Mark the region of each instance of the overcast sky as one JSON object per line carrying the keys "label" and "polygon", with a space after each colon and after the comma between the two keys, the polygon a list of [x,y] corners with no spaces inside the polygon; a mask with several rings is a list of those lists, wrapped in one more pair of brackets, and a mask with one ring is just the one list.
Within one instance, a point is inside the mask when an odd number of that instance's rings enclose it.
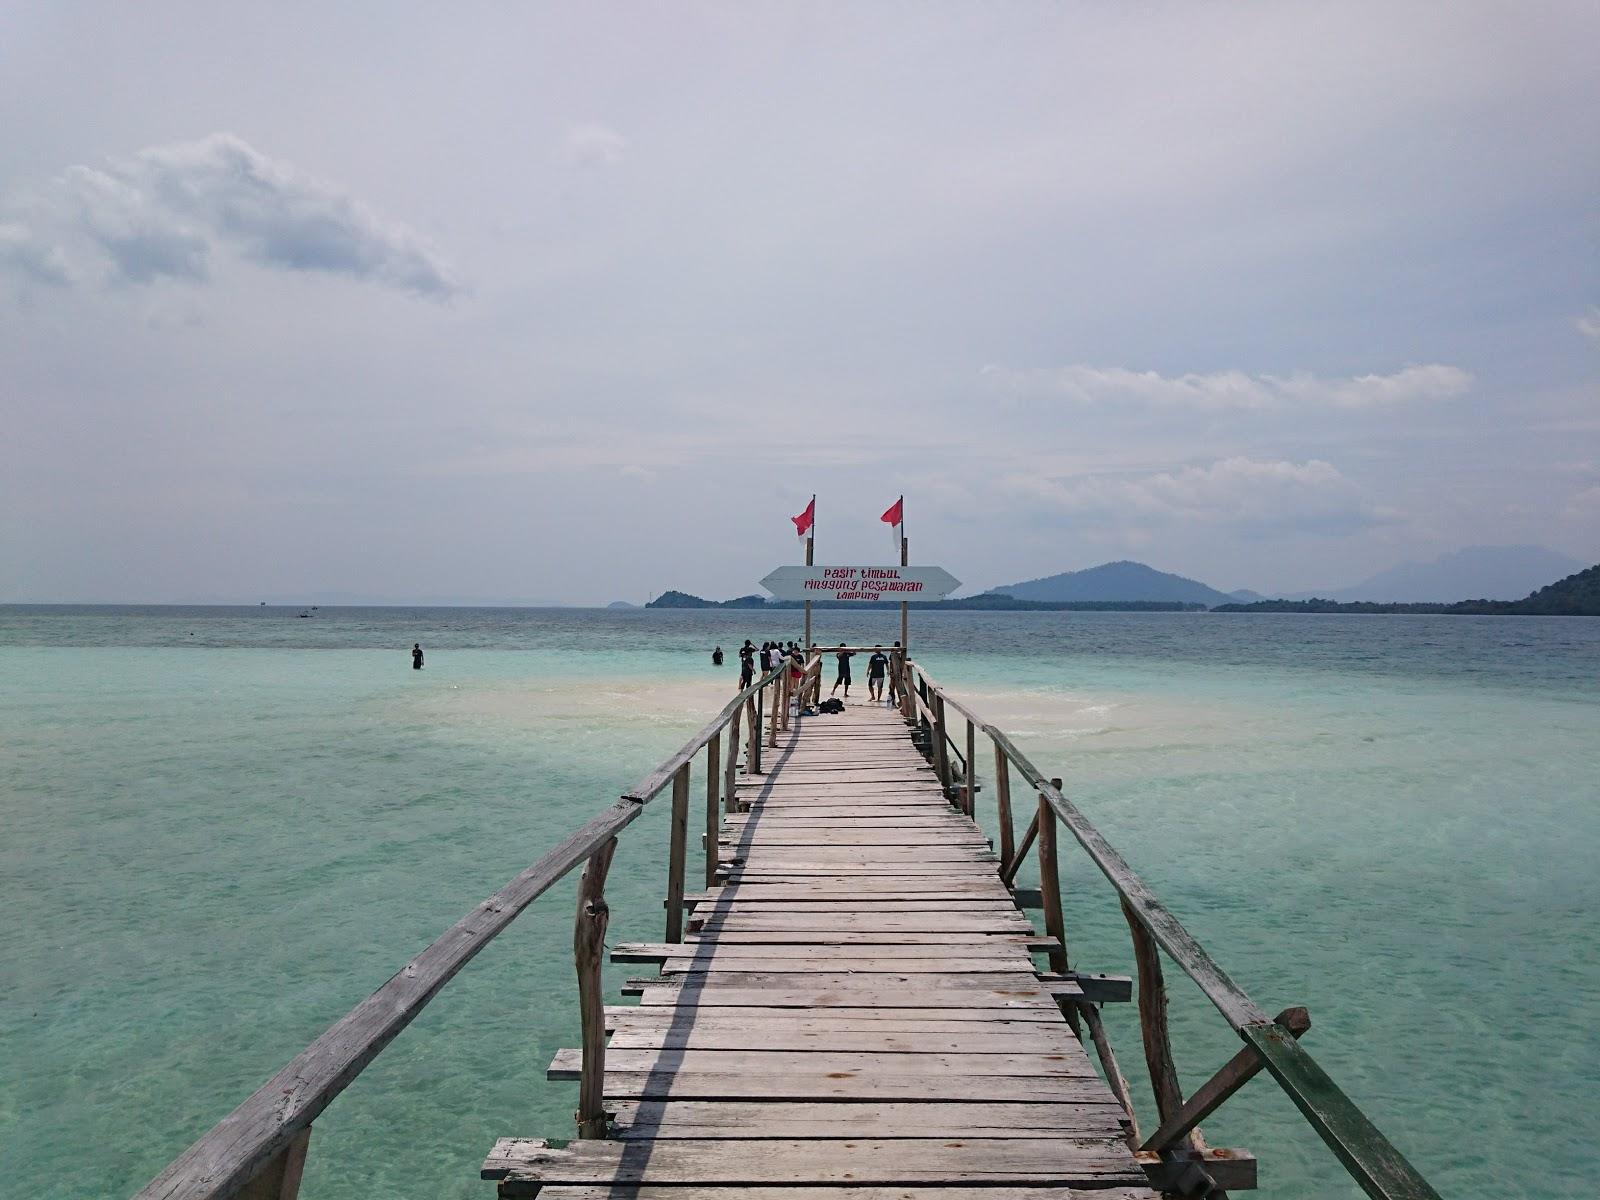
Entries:
{"label": "overcast sky", "polygon": [[676,587],[718,597],[750,592],[773,565],[798,560],[789,518],[818,492],[818,561],[886,561],[891,541],[877,515],[903,491],[914,561],[937,562],[977,589],[1128,556],[1226,588],[1311,590],[1470,544],[1533,543],[1600,560],[1599,4],[863,4],[301,5],[0,3],[0,600],[155,600],[346,594],[601,603]]}

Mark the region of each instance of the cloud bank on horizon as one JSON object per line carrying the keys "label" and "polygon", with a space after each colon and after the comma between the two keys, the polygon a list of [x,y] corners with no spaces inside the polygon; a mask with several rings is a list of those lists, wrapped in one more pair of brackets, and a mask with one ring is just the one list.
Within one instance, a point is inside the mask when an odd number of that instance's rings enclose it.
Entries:
{"label": "cloud bank on horizon", "polygon": [[602,602],[671,588],[736,595],[794,552],[786,518],[817,491],[820,555],[871,560],[885,551],[875,514],[904,491],[914,557],[941,561],[977,587],[1131,555],[1229,589],[1310,590],[1473,543],[1542,543],[1590,562],[1600,555],[1600,311],[1592,253],[1600,84],[1587,61],[1600,10],[1553,2],[1534,23],[1501,6],[1154,9],[1070,5],[1048,10],[736,10],[693,4],[641,14],[592,5],[394,16],[379,49],[361,17],[293,3],[271,28],[195,2],[154,31],[133,12],[40,11],[17,21],[1,54],[0,317],[0,600],[216,597],[328,592]]}

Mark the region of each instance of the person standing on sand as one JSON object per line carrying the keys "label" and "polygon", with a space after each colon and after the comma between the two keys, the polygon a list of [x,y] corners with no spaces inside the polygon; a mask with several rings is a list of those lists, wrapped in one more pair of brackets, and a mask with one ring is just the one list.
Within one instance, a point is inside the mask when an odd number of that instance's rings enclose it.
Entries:
{"label": "person standing on sand", "polygon": [[422,669],[424,664],[424,654],[419,642],[414,644],[412,654],[412,663],[413,669],[418,670]]}
{"label": "person standing on sand", "polygon": [[837,692],[841,684],[844,686],[844,698],[848,700],[849,688],[852,681],[850,663],[853,654],[845,649],[847,643],[841,642],[836,656],[838,667],[835,684],[830,692],[830,696]]}
{"label": "person standing on sand", "polygon": [[743,691],[751,686],[754,674],[754,668],[755,650],[750,640],[746,639],[739,651],[740,665],[739,690]]}

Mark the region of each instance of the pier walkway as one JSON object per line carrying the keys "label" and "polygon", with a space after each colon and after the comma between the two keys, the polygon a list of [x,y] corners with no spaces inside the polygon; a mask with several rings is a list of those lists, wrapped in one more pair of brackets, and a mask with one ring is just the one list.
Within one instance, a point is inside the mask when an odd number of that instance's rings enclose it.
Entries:
{"label": "pier walkway", "polygon": [[[591,1200],[617,1185],[671,1188],[647,1194],[686,1200],[796,1194],[853,1200],[939,1196],[1043,1197],[1090,1189],[1109,1200],[1155,1196],[1126,1142],[1126,1118],[1062,1015],[1057,998],[1082,995],[1074,982],[1041,980],[1031,954],[1056,944],[1034,933],[999,876],[999,860],[974,822],[951,803],[894,708],[862,704],[841,714],[798,718],[768,752],[767,773],[737,781],[738,812],[724,817],[720,854],[724,883],[691,896],[690,931],[682,944],[617,946],[613,961],[660,963],[660,977],[634,982],[640,1005],[606,1010],[612,1035],[605,1059],[604,1102],[613,1119],[611,1140],[574,1141],[563,1150],[512,1138],[498,1145],[486,1168],[505,1197],[539,1194],[547,1200]],[[579,1078],[581,1051],[558,1053],[551,1078]]]}
{"label": "pier walkway", "polygon": [[[739,693],[680,750],[465,915],[166,1166],[135,1200],[296,1200],[316,1119],[453,977],[533,903],[580,867],[573,943],[582,1046],[556,1054],[550,1078],[577,1081],[576,1128],[499,1139],[480,1171],[507,1199],[538,1194],[544,1200],[1039,1200],[1225,1196],[1256,1185],[1256,1160],[1246,1151],[1208,1147],[1198,1126],[1259,1073],[1271,1075],[1359,1188],[1378,1200],[1438,1200],[1437,1194],[1300,1045],[1311,1021],[1299,1006],[1270,1017],[1235,983],[1061,789],[1011,741],[908,659],[897,663],[899,707],[852,705],[839,715],[800,716],[789,669],[773,669]],[[609,914],[603,889],[618,839],[655,799],[670,792],[663,942],[614,946],[616,960],[659,965],[659,974],[626,983],[637,1005],[607,1006],[602,973]],[[1104,878],[1126,918],[1136,979],[1070,969],[1058,845],[1076,845]],[[1239,1050],[1189,1093],[1179,1086],[1163,963],[1178,966],[1241,1042]],[[1156,1128],[1143,1130],[1100,1008],[1135,999]],[[690,884],[691,774],[704,784],[703,869]],[[994,848],[972,819],[980,793],[998,834]],[[812,656],[798,688],[815,700],[822,663]],[[978,745],[993,753],[979,786]],[[1036,870],[1037,887],[1018,885],[1022,868]],[[1037,909],[1043,934],[1023,915]]]}

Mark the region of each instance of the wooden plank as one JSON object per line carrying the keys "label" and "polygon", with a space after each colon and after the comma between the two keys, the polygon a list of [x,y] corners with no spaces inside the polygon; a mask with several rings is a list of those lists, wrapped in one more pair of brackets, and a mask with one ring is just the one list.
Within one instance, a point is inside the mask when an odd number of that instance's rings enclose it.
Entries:
{"label": "wooden plank", "polygon": [[886,1022],[876,1022],[874,1029],[795,1029],[796,1022],[746,1022],[730,1026],[713,1021],[682,1028],[663,1026],[620,1029],[613,1034],[607,1050],[688,1050],[853,1051],[878,1053],[945,1054],[953,1053],[1004,1054],[1082,1053],[1074,1037],[1064,1026],[1019,1023],[1000,1033],[986,1026],[973,1031],[967,1023],[951,1022],[957,1032],[931,1033],[924,1022],[905,1022],[902,1027],[885,1028]]}
{"label": "wooden plank", "polygon": [[531,1150],[524,1163],[507,1174],[545,1183],[635,1183],[794,1187],[816,1183],[904,1185],[933,1182],[938,1184],[1096,1182],[1139,1185],[1144,1175],[1130,1163],[1126,1149],[1111,1139],[1059,1136],[999,1139],[859,1139],[838,1146],[834,1153],[819,1156],[813,1143],[800,1139],[774,1139],[764,1142],[758,1155],[733,1140],[662,1140],[647,1156],[630,1153],[627,1142],[575,1142],[563,1149]]}
{"label": "wooden plank", "polygon": [[1027,1137],[1038,1131],[1116,1137],[1120,1132],[1116,1106],[1094,1103],[863,1102],[859,1103],[770,1101],[760,1104],[693,1100],[665,1101],[613,1101],[614,1129],[623,1140],[659,1137],[810,1138],[904,1137],[913,1129],[922,1137]]}
{"label": "wooden plank", "polygon": [[[789,1072],[856,1073],[878,1080],[899,1076],[1007,1076],[1034,1079],[1052,1077],[1099,1079],[1081,1049],[1048,1053],[962,1052],[907,1053],[890,1051],[721,1049],[648,1049],[611,1048],[606,1057],[607,1074],[664,1073],[675,1075],[738,1073],[770,1079],[770,1086],[785,1087]],[[582,1063],[582,1049],[566,1048],[556,1051],[547,1072],[551,1079],[578,1080]]]}
{"label": "wooden plank", "polygon": [[[801,981],[780,989],[770,984],[738,986],[732,984],[696,989],[691,1000],[696,1008],[761,1006],[813,1010],[898,1008],[912,1010],[971,1009],[981,1007],[1003,1010],[1034,1009],[1059,1016],[1053,997],[1046,993],[1021,990],[983,993],[964,987],[905,989],[898,992],[879,989],[852,988]],[[673,1007],[683,999],[676,987],[639,987],[640,1007]],[[631,990],[624,986],[624,996]]]}
{"label": "wooden plank", "polygon": [[[843,1101],[965,1102],[980,1103],[1014,1101],[1023,1092],[1033,1102],[1083,1104],[1106,1094],[1098,1076],[978,1074],[967,1077],[948,1073],[865,1074],[848,1071],[818,1071],[794,1069],[779,1077],[734,1070],[723,1072],[669,1070],[607,1073],[606,1100],[711,1100],[752,1102]],[[1125,1143],[1120,1146],[1125,1157],[1128,1153]]]}
{"label": "wooden plank", "polygon": [[[1064,1185],[977,1187],[911,1186],[859,1187],[809,1184],[805,1197],[817,1197],[821,1200],[1155,1200],[1156,1193],[1146,1188],[1131,1189],[1119,1187],[1084,1189]],[[676,1186],[632,1185],[606,1186],[547,1185],[535,1193],[533,1184],[519,1182],[503,1185],[501,1194],[507,1197],[539,1195],[544,1200],[796,1200],[793,1188],[701,1185]]]}
{"label": "wooden plank", "polygon": [[712,955],[708,957],[670,960],[661,965],[663,977],[699,974],[751,973],[832,974],[853,973],[865,976],[881,974],[923,974],[957,976],[980,974],[1013,974],[1021,965],[1013,955],[986,955],[931,959],[917,958],[864,958],[858,955],[806,958],[783,956],[768,957]]}
{"label": "wooden plank", "polygon": [[1027,918],[1013,907],[996,906],[986,911],[972,912],[951,911],[940,916],[938,910],[896,912],[871,908],[866,912],[834,911],[811,905],[800,911],[760,906],[747,909],[733,905],[715,916],[706,905],[696,909],[691,919],[704,937],[725,931],[785,931],[872,932],[1029,933],[1033,932]]}
{"label": "wooden plank", "polygon": [[618,1005],[606,1008],[606,1019],[617,1028],[652,1029],[691,1022],[709,1027],[742,1024],[767,1027],[776,1024],[797,1029],[873,1030],[882,1022],[897,1029],[915,1026],[937,1032],[950,1032],[945,1028],[956,1022],[983,1021],[998,1030],[1047,1022],[1062,1027],[1061,1014],[1045,1004],[1031,1008],[996,1008],[988,1005],[925,1011],[920,1008],[821,1008],[813,1013],[797,1013],[791,1008],[776,1008],[766,1005],[732,1005],[696,1008],[692,1013],[679,1013],[668,1006]]}
{"label": "wooden plank", "polygon": [[856,961],[884,961],[900,959],[941,959],[953,957],[983,957],[1010,961],[1013,970],[1023,971],[1032,969],[1028,951],[1018,942],[970,936],[958,941],[921,942],[889,941],[870,943],[832,939],[825,943],[806,942],[754,943],[731,942],[722,938],[675,944],[653,943],[620,943],[611,950],[611,961],[622,963],[660,963],[672,961],[701,961],[712,958],[728,961],[741,961],[753,958],[773,958],[789,961],[809,961],[821,958],[853,957]]}

